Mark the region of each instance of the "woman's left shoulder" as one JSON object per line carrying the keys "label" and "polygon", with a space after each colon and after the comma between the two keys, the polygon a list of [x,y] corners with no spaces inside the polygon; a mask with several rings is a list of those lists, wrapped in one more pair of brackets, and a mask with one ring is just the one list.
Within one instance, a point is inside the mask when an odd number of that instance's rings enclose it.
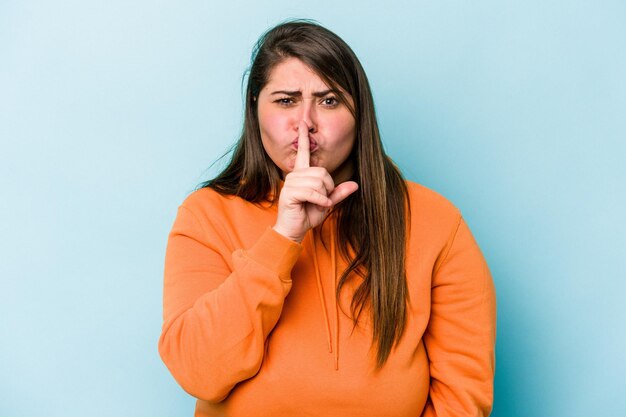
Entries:
{"label": "woman's left shoulder", "polygon": [[433,243],[437,246],[439,244],[443,245],[455,232],[462,220],[461,212],[451,201],[439,193],[421,184],[410,181],[406,181],[407,190],[408,190],[409,215],[412,235],[421,236],[421,239]]}
{"label": "woman's left shoulder", "polygon": [[405,180],[409,196],[409,202],[411,209],[411,215],[417,214],[431,218],[448,219],[457,222],[461,214],[458,208],[448,199],[436,191],[416,182]]}

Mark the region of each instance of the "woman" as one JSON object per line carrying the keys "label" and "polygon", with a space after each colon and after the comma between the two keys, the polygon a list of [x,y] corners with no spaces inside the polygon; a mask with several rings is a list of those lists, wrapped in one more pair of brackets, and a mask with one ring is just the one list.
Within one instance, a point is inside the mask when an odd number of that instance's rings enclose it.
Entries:
{"label": "woman", "polygon": [[370,87],[359,61],[349,46],[333,33],[315,23],[294,21],[277,26],[261,37],[254,52],[247,85],[244,128],[230,163],[222,173],[189,196],[181,206],[168,241],[165,269],[164,323],[159,345],[161,357],[179,384],[197,399],[195,416],[484,416],[490,413],[493,393],[495,326],[495,296],[492,282],[485,260],[457,209],[443,197],[415,183],[406,181],[382,149]]}

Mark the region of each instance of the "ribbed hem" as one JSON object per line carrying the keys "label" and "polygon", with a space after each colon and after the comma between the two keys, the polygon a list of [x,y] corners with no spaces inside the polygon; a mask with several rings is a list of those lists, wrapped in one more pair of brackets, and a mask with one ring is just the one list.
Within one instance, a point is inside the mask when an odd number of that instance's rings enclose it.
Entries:
{"label": "ribbed hem", "polygon": [[275,231],[272,227],[268,227],[255,244],[255,245],[246,251],[247,256],[254,261],[270,270],[278,272],[279,278],[284,281],[291,281],[291,272],[299,256],[303,249],[301,245],[287,238]]}

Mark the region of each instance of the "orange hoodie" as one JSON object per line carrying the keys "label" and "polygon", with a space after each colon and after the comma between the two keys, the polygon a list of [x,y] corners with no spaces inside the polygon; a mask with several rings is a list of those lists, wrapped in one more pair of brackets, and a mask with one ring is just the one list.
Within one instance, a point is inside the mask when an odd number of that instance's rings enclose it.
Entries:
{"label": "orange hoodie", "polygon": [[164,322],[159,344],[160,355],[176,381],[197,400],[195,416],[265,417],[300,416],[348,417],[415,416],[442,417],[487,416],[491,409],[493,394],[495,327],[495,293],[489,270],[476,243],[457,209],[440,195],[420,185],[408,182],[411,211],[406,270],[410,301],[406,330],[382,369],[376,371],[369,312],[365,310],[356,329],[349,316],[352,293],[360,280],[356,276],[335,300],[335,284],[348,263],[335,252],[333,217],[324,222],[320,234],[309,232],[301,245],[293,242],[272,230],[277,215],[276,206],[256,205],[236,197],[225,197],[206,187],[191,194],[180,207],[167,246],[164,283]]}

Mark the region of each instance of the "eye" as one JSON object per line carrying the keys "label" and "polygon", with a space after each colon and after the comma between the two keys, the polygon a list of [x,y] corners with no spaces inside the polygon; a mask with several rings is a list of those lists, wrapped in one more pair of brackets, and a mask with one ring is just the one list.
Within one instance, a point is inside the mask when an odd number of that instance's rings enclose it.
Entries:
{"label": "eye", "polygon": [[323,97],[322,104],[326,107],[328,107],[333,108],[338,106],[340,102],[339,101],[336,97],[332,96],[328,96],[324,98]]}
{"label": "eye", "polygon": [[293,98],[289,97],[281,97],[283,98],[279,98],[273,102],[276,103],[280,105],[285,107],[293,105],[295,102]]}

